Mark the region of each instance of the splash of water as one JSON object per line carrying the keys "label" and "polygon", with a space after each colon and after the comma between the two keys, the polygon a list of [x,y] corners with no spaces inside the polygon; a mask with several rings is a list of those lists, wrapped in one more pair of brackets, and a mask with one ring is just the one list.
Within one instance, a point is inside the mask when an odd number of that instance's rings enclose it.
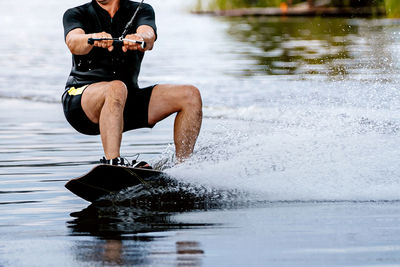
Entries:
{"label": "splash of water", "polygon": [[[242,190],[249,193],[249,201],[364,201],[399,200],[400,182],[400,171],[398,167],[400,132],[400,121],[394,112],[399,101],[399,93],[389,85],[369,85],[371,89],[359,98],[357,91],[347,83],[337,83],[325,88],[324,94],[335,94],[338,100],[333,101],[320,95],[309,98],[306,105],[298,98],[284,97],[275,101],[287,104],[270,106],[260,104],[240,107],[214,106],[205,109],[206,120],[194,156],[185,163],[173,167],[166,171],[172,176],[192,184],[227,190]],[[351,89],[353,96],[337,94]],[[171,150],[165,154],[172,155]],[[303,96],[308,92],[302,92]]]}

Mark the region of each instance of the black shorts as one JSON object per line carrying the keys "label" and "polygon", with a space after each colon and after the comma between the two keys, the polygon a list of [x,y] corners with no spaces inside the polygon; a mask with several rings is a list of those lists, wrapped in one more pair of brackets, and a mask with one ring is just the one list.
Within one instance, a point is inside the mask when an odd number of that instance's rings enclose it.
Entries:
{"label": "black shorts", "polygon": [[[155,125],[148,125],[148,111],[149,103],[153,88],[157,85],[153,85],[142,89],[136,88],[129,89],[124,111],[124,127],[123,132],[140,128],[151,128]],[[67,120],[78,132],[89,135],[100,135],[99,124],[93,123],[86,115],[81,106],[81,98],[84,91],[88,85],[77,88],[73,87],[67,89],[62,96],[62,102],[65,116]]]}

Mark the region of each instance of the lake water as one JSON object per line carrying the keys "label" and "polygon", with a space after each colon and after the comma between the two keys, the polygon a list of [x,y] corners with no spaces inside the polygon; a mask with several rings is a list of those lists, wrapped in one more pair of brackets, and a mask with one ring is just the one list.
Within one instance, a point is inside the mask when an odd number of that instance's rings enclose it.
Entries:
{"label": "lake water", "polygon": [[[184,164],[166,169],[169,174],[191,186],[171,189],[194,195],[191,199],[174,199],[175,203],[162,206],[149,205],[145,207],[128,204],[136,195],[128,190],[111,204],[93,207],[64,188],[66,181],[87,172],[103,154],[99,137],[84,136],[75,132],[64,119],[60,99],[71,64],[70,55],[63,41],[62,14],[67,8],[84,3],[80,1],[15,1],[4,2],[0,11],[0,259],[0,266],[331,266],[394,266],[400,263],[400,149],[400,91],[400,21],[380,19],[306,18],[223,18],[190,14],[191,1],[178,0],[150,1],[156,11],[159,37],[154,50],[146,54],[140,78],[141,86],[157,83],[190,83],[200,87],[204,104],[204,121],[194,156]],[[151,130],[144,129],[124,134],[122,154],[127,157],[140,152],[140,159],[172,165],[174,149],[172,143],[172,116]]]}

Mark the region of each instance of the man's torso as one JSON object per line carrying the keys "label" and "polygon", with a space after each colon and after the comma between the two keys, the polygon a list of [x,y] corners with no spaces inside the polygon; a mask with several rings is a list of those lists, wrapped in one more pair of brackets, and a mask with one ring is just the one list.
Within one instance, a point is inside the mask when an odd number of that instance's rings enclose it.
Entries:
{"label": "man's torso", "polygon": [[[87,55],[72,55],[72,69],[67,81],[66,88],[73,86],[80,86],[102,81],[120,80],[124,82],[129,88],[134,87],[138,88],[137,81],[144,53],[139,51],[131,51],[123,52],[121,47],[115,47],[111,53],[105,48],[94,47]],[[115,38],[120,37],[126,25],[133,15],[139,3],[126,0],[121,0],[121,6],[113,18],[93,0],[92,2],[67,10],[64,15],[64,27],[65,37],[71,29],[82,28],[87,33],[92,33],[105,32],[109,33]],[[150,5],[143,5],[140,10],[133,24],[128,33],[135,33],[138,26],[143,25],[149,25],[156,31],[154,12]]]}

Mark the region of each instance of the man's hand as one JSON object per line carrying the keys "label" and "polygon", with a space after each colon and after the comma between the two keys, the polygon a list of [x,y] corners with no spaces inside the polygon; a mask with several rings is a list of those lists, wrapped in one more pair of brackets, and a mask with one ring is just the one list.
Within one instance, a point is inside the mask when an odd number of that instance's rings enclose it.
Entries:
{"label": "man's hand", "polygon": [[[110,52],[114,49],[113,44],[113,40],[104,40],[100,41],[95,41],[93,45],[97,47],[103,48],[107,48]],[[91,38],[108,38],[112,39],[112,36],[109,34],[105,32],[100,32],[102,33],[94,33]]]}
{"label": "man's hand", "polygon": [[[126,52],[129,50],[138,50],[142,52],[143,52],[146,50],[142,48],[141,45],[136,43],[127,41],[123,41],[122,51]],[[130,34],[125,37],[125,39],[127,39],[137,41],[145,42],[145,41],[142,36],[141,36],[137,34]]]}
{"label": "man's hand", "polygon": [[129,50],[137,50],[142,52],[150,50],[153,48],[156,37],[155,33],[152,27],[151,27],[147,25],[142,25],[137,28],[137,33],[135,34],[130,34],[125,37],[125,39],[127,39],[145,42],[147,46],[143,49],[140,44],[124,41],[124,43],[122,49],[125,53]]}

